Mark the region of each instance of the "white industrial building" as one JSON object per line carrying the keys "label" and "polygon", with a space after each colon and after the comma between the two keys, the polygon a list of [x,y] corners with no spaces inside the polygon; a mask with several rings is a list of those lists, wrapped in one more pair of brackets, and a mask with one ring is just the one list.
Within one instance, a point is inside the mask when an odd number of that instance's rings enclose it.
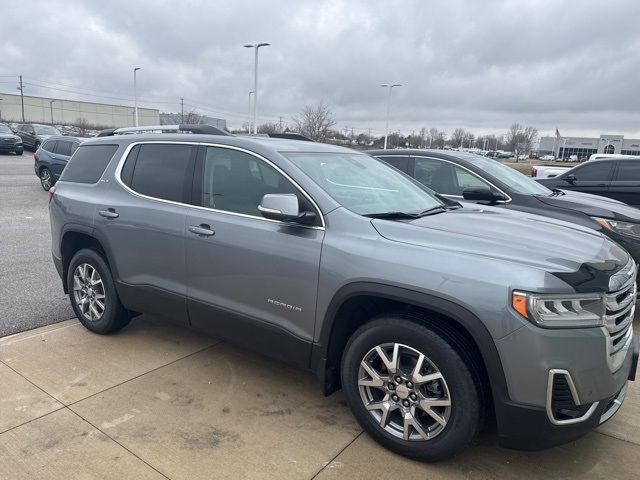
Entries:
{"label": "white industrial building", "polygon": [[[34,123],[57,124],[77,124],[79,119],[85,120],[89,125],[103,127],[117,127],[134,126],[134,108],[130,106],[115,105],[51,98],[30,96],[24,95],[24,121]],[[0,119],[6,122],[23,122],[21,96],[16,94],[0,93]],[[159,110],[139,107],[138,111],[139,125],[159,125]]]}
{"label": "white industrial building", "polygon": [[552,154],[557,158],[568,158],[575,154],[579,159],[587,159],[590,155],[598,153],[632,155],[640,155],[640,140],[636,139],[625,139],[623,135],[614,135],[602,134],[598,138],[588,137],[543,137],[540,139],[539,154],[544,155]]}

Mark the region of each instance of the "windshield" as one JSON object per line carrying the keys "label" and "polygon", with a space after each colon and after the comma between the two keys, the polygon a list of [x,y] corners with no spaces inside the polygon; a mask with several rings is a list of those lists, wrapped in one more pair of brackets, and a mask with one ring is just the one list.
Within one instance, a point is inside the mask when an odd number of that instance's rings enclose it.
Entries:
{"label": "windshield", "polygon": [[506,185],[511,191],[522,194],[537,195],[543,195],[547,196],[553,193],[551,190],[541,184],[510,167],[503,164],[498,161],[478,156],[478,158],[474,158],[471,162]]}
{"label": "windshield", "polygon": [[34,127],[36,134],[41,135],[60,135],[60,133],[55,127],[49,126],[34,126]]}
{"label": "windshield", "polygon": [[9,127],[5,125],[1,125],[0,123],[0,133],[13,133]]}
{"label": "windshield", "polygon": [[408,177],[379,160],[364,154],[338,153],[297,153],[282,153],[322,188],[335,200],[348,209],[361,215],[367,215],[396,212],[419,213],[429,209],[442,207],[443,203],[439,199]]}

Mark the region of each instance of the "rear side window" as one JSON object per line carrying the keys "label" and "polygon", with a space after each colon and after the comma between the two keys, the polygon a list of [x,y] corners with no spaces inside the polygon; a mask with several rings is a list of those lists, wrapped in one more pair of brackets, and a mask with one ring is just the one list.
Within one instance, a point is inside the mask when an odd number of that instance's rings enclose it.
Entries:
{"label": "rear side window", "polygon": [[118,148],[118,145],[88,145],[79,147],[68,163],[62,174],[60,181],[91,184],[97,183]]}
{"label": "rear side window", "polygon": [[640,160],[636,161],[619,161],[618,171],[616,176],[616,180],[621,181],[636,181],[640,180]]}
{"label": "rear side window", "polygon": [[[129,184],[130,188],[136,192],[151,197],[178,202],[185,202],[184,193],[191,182],[195,147],[191,145],[169,144],[148,144],[133,148],[123,167],[123,181]],[[135,162],[132,166],[129,162]]]}
{"label": "rear side window", "polygon": [[71,156],[72,154],[72,142],[70,141],[62,140],[58,140],[54,150],[53,151],[58,154],[67,156]]}

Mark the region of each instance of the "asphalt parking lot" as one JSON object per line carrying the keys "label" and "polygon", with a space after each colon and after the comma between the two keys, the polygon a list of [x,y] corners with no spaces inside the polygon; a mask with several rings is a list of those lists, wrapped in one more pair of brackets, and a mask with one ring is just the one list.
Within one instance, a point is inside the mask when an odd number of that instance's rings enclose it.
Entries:
{"label": "asphalt parking lot", "polygon": [[50,247],[51,243],[48,212],[47,193],[41,187],[33,171],[33,153],[25,151],[22,156],[0,154],[0,337],[68,319],[73,317],[73,312],[67,298],[62,290],[61,283],[51,259]]}

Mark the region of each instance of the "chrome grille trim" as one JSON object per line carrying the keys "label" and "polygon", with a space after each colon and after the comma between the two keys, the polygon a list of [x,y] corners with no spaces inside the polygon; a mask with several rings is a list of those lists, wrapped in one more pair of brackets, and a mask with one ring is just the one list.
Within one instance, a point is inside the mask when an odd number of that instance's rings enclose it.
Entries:
{"label": "chrome grille trim", "polygon": [[637,266],[631,259],[628,264],[611,277],[616,277],[617,282],[611,282],[621,284],[620,279],[625,278],[624,282],[620,288],[605,295],[605,305],[606,309],[603,330],[606,335],[607,362],[611,372],[615,373],[623,364],[632,341],[633,335],[633,320],[635,312],[637,293],[636,277],[637,273]]}
{"label": "chrome grille trim", "polygon": [[603,413],[599,421],[600,425],[608,420],[618,411],[622,404],[626,396],[627,391],[628,387],[628,381],[622,388],[616,397],[616,398],[612,400],[610,407]]}

